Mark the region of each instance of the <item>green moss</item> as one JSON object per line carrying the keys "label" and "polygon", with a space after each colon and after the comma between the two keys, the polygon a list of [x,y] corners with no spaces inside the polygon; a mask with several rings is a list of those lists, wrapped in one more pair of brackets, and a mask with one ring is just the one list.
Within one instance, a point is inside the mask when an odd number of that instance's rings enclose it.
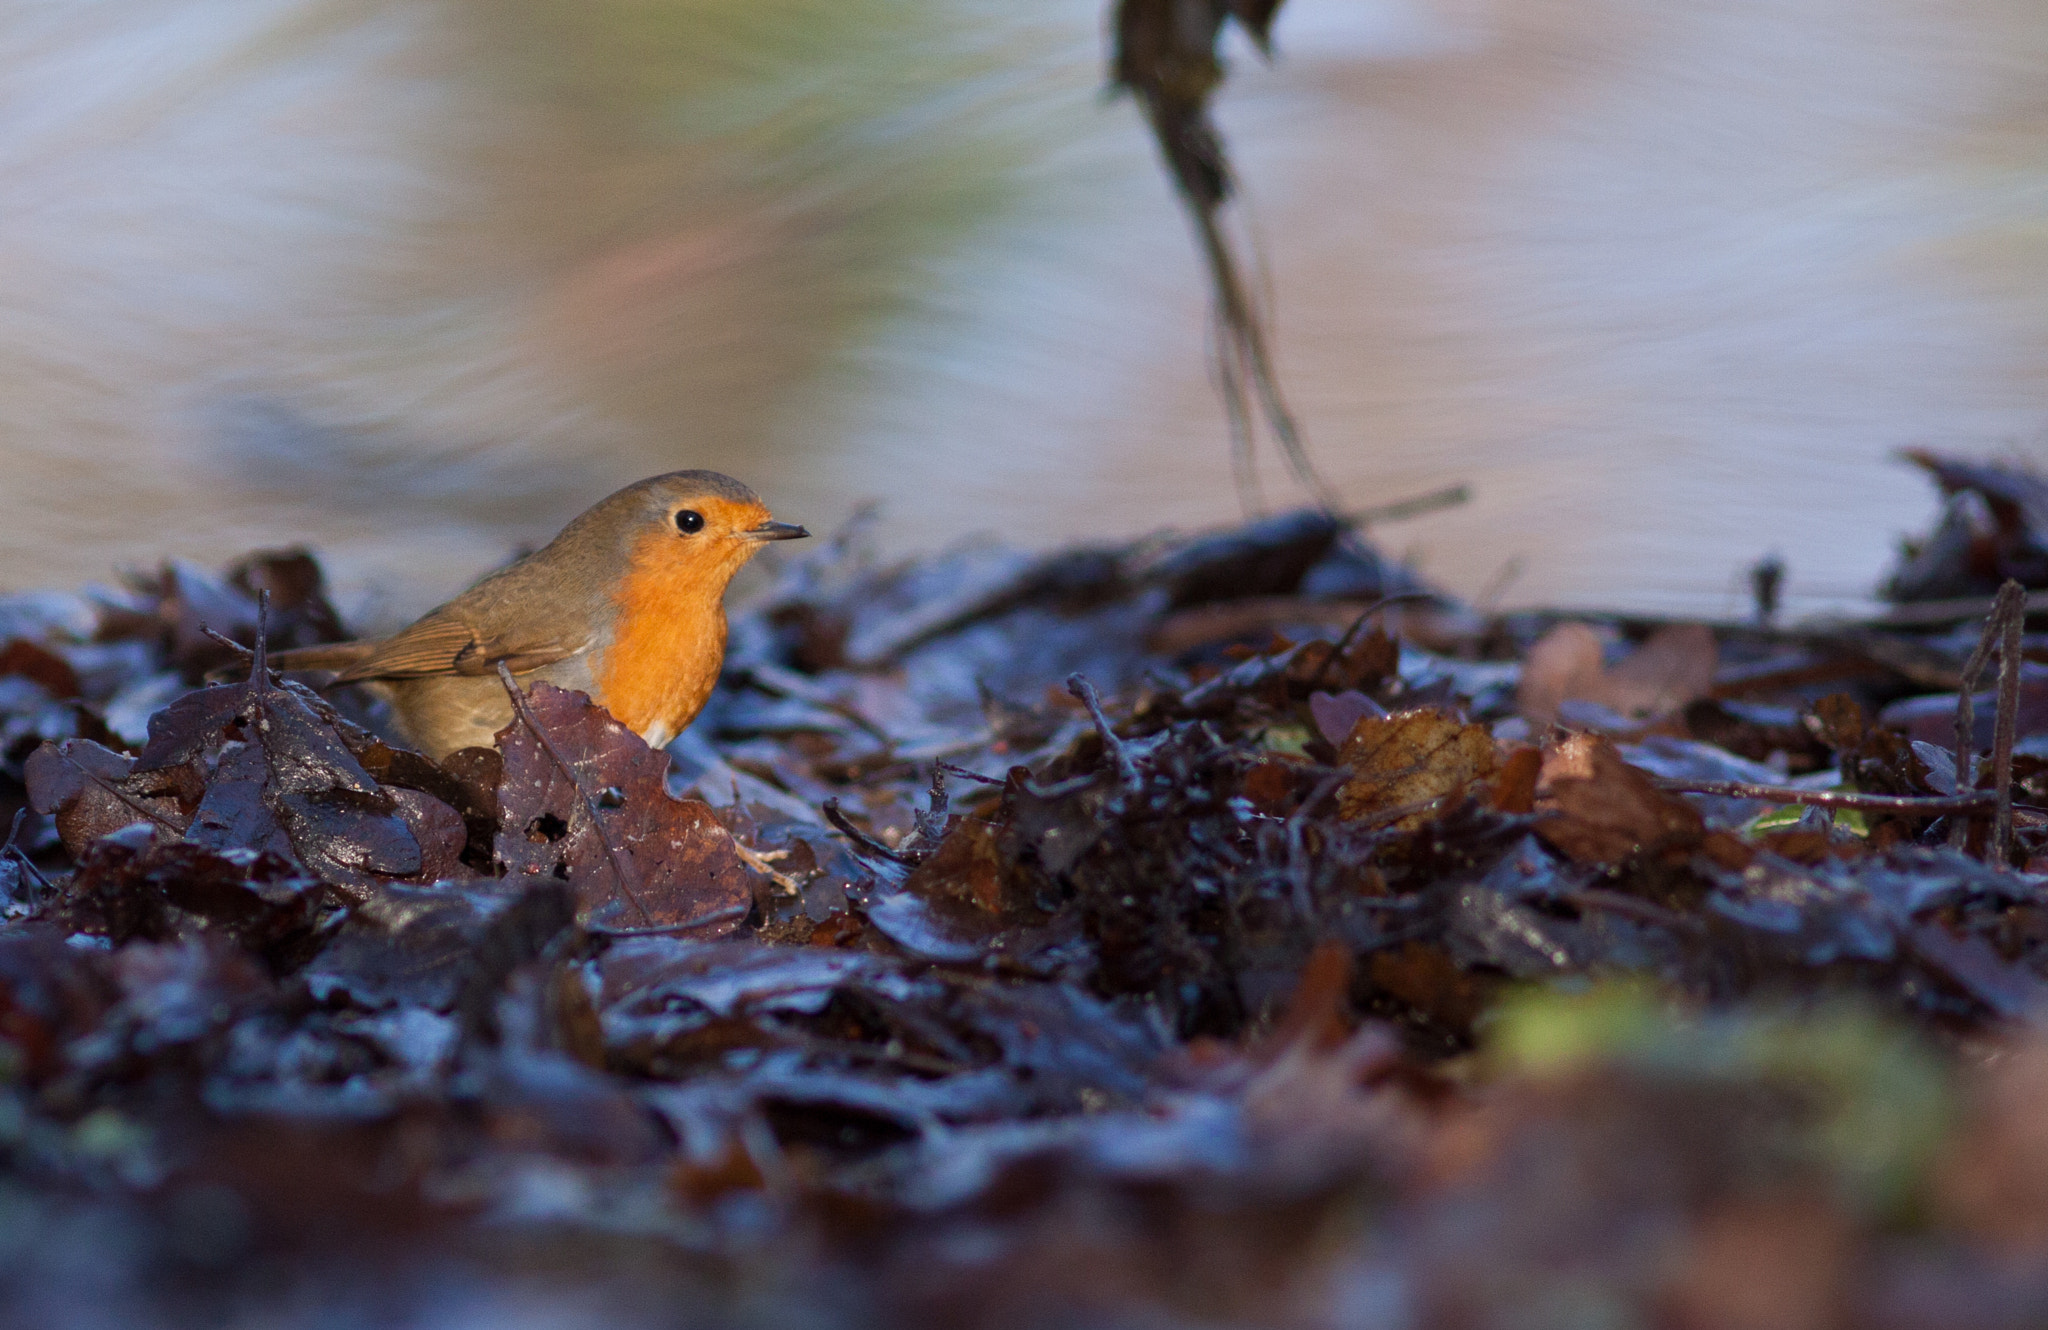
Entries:
{"label": "green moss", "polygon": [[1885,1214],[1907,1212],[1954,1119],[1954,1098],[1945,1064],[1918,1035],[1857,1002],[1838,998],[1805,1008],[1759,1006],[1712,1014],[1691,1013],[1647,985],[1617,981],[1576,993],[1526,989],[1500,1005],[1486,1033],[1490,1063],[1500,1073],[1555,1077],[1605,1068],[1664,1081],[1745,1082],[1786,1089],[1812,1110],[1806,1126],[1806,1148],[1811,1158],[1838,1179],[1853,1200]]}

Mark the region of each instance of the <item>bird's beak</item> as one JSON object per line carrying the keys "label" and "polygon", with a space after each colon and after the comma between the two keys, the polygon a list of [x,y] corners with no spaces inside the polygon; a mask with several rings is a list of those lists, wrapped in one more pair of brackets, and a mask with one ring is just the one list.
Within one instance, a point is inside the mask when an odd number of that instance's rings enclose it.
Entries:
{"label": "bird's beak", "polygon": [[739,533],[751,541],[763,542],[789,540],[808,537],[810,533],[801,525],[771,520]]}

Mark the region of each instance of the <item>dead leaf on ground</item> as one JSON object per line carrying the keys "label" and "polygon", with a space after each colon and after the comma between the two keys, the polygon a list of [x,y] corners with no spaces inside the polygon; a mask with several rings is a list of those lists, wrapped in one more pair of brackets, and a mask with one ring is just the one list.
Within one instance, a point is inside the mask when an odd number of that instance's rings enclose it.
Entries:
{"label": "dead leaf on ground", "polygon": [[148,823],[165,835],[180,835],[190,818],[189,809],[181,809],[177,799],[155,791],[132,788],[130,778],[136,760],[82,738],[42,744],[24,763],[24,776],[30,804],[38,813],[54,816],[57,830],[68,852],[78,858],[92,841],[137,822]]}
{"label": "dead leaf on ground", "polygon": [[35,642],[17,637],[0,644],[0,677],[16,676],[29,679],[41,686],[52,699],[77,698],[81,690],[79,677],[70,664],[60,656]]}
{"label": "dead leaf on ground", "polygon": [[186,834],[193,843],[216,849],[268,849],[293,859],[327,881],[360,885],[376,878],[413,878],[426,866],[422,847],[395,800],[358,762],[330,714],[308,694],[272,683],[254,668],[249,682],[203,688],[185,695],[149,720],[149,741],[135,763],[136,779],[188,766],[203,776],[205,791]]}
{"label": "dead leaf on ground", "polygon": [[2007,1047],[1998,1058],[1977,1072],[1975,1102],[1964,1132],[1950,1146],[1935,1177],[1934,1199],[1938,1214],[2016,1262],[2037,1264],[2048,1257],[2048,1118],[2040,1108],[2048,1094],[2048,1046],[2035,1037]]}
{"label": "dead leaf on ground", "polygon": [[1655,720],[1709,694],[1720,657],[1712,630],[1699,624],[1666,625],[1611,669],[1604,662],[1605,640],[1597,630],[1584,623],[1570,622],[1557,625],[1536,642],[1525,659],[1516,702],[1523,716],[1541,725],[1556,721],[1566,701],[1587,701],[1632,720]]}
{"label": "dead leaf on ground", "polygon": [[[517,718],[496,737],[504,755],[497,854],[512,877],[548,875],[569,882],[576,892],[579,922],[619,928],[700,926],[705,937],[728,933],[744,917],[752,901],[753,873],[740,857],[731,836],[702,801],[673,799],[666,791],[668,760],[583,695],[540,683],[531,691],[529,706],[550,744],[568,765],[566,773],[524,721]],[[591,807],[603,821],[602,833],[592,822]]]}
{"label": "dead leaf on ground", "polygon": [[1396,998],[1433,1024],[1462,1038],[1469,1036],[1473,1022],[1485,1008],[1489,991],[1479,978],[1462,969],[1443,947],[1410,941],[1396,950],[1373,952],[1366,971],[1373,985]]}
{"label": "dead leaf on ground", "polygon": [[1385,716],[1387,710],[1365,694],[1351,689],[1340,693],[1316,692],[1309,697],[1310,713],[1320,735],[1331,745],[1341,745],[1361,719],[1371,716]]}
{"label": "dead leaf on ground", "polygon": [[[1385,717],[1361,717],[1339,749],[1339,760],[1356,773],[1339,794],[1340,814],[1348,820],[1458,794],[1492,775],[1498,761],[1492,736],[1484,727],[1467,723],[1443,710],[1424,708]],[[1410,831],[1430,820],[1426,811],[1409,812],[1393,825]]]}
{"label": "dead leaf on ground", "polygon": [[1643,852],[1697,846],[1704,834],[1703,816],[1685,800],[1658,789],[1651,775],[1627,763],[1611,741],[1596,735],[1573,735],[1546,750],[1537,789],[1536,811],[1543,815],[1537,824],[1538,834],[1561,853],[1581,864],[1617,865]]}
{"label": "dead leaf on ground", "polygon": [[1803,1191],[1722,1202],[1697,1219],[1682,1245],[1678,1266],[1665,1294],[1673,1326],[1718,1330],[1825,1330],[1842,1324],[1852,1276],[1855,1234],[1849,1217],[1826,1196]]}

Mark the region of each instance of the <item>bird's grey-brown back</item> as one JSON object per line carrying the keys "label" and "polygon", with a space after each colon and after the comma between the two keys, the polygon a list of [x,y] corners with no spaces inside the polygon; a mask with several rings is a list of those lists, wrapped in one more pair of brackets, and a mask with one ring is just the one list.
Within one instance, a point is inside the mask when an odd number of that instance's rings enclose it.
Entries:
{"label": "bird's grey-brown back", "polygon": [[613,584],[630,561],[635,544],[651,529],[666,526],[671,508],[698,499],[715,498],[744,503],[760,503],[752,489],[718,472],[687,470],[655,476],[626,487],[599,501],[567,524],[549,544],[488,575],[432,613],[453,612],[465,622],[481,626],[506,623],[510,606],[519,605],[521,619],[566,627],[575,625],[582,640],[571,648],[582,652],[601,647],[608,638],[617,607],[609,602],[592,604],[584,588]]}

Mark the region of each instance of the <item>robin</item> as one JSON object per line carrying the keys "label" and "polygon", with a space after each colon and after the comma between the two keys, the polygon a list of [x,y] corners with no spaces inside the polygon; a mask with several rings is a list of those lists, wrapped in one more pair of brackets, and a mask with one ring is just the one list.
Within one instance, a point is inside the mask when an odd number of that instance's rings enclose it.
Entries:
{"label": "robin", "polygon": [[403,736],[436,760],[463,746],[489,746],[514,713],[497,670],[501,661],[524,688],[540,680],[585,693],[655,748],[667,744],[703,708],[720,672],[728,629],[722,599],[732,576],[767,542],[806,537],[804,526],[777,521],[749,488],[719,473],[694,469],[655,476],[613,493],[573,520],[546,546],[489,575],[391,637],[282,651],[271,658],[279,668],[337,670],[334,682],[363,684],[392,703]]}

